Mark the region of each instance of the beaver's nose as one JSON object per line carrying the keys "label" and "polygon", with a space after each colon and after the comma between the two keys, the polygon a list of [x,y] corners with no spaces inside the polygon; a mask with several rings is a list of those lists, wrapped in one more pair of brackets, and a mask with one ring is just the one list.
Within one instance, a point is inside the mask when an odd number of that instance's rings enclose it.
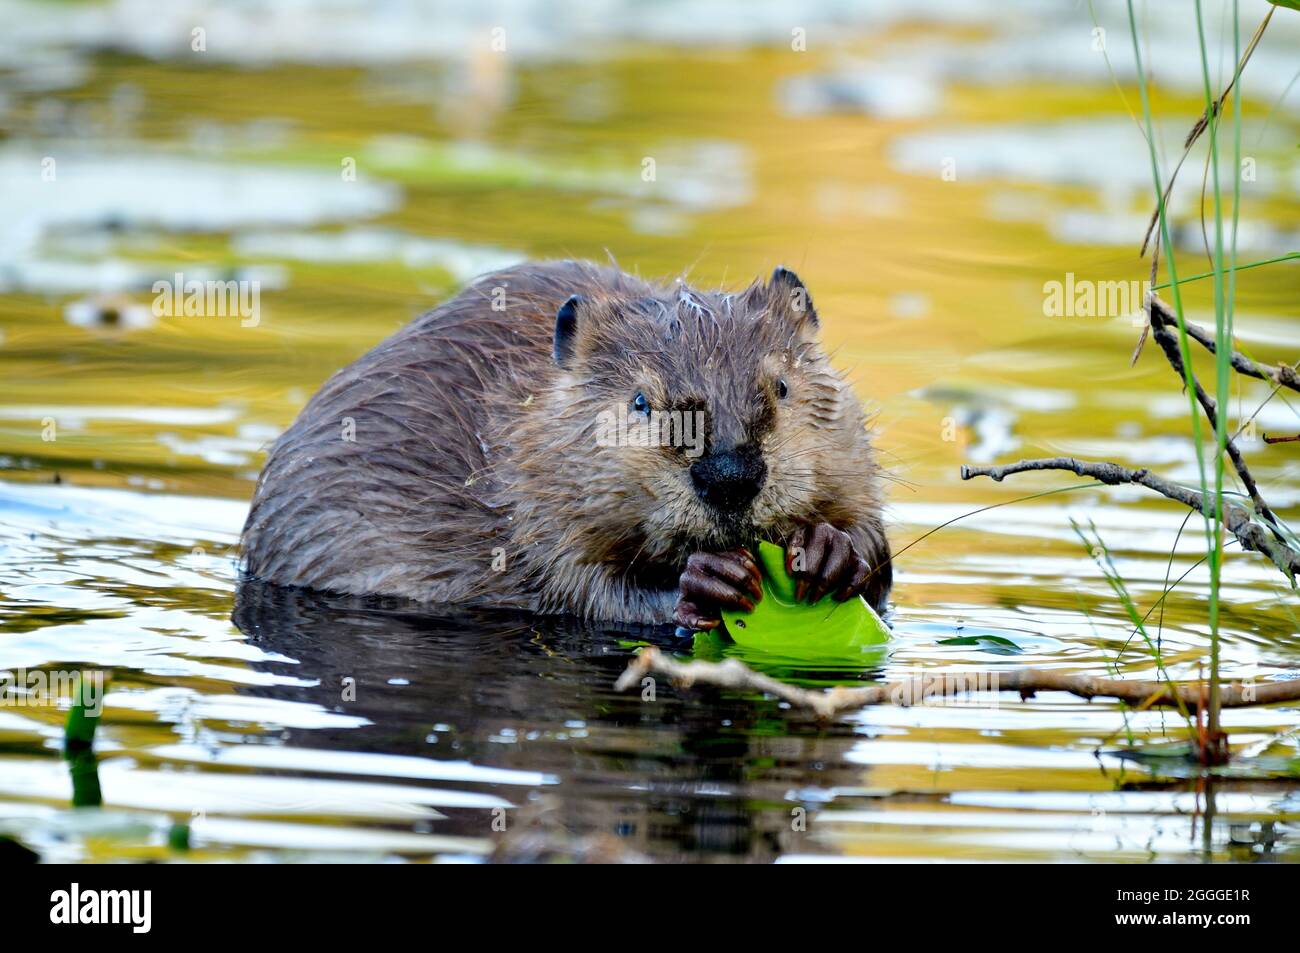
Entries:
{"label": "beaver's nose", "polygon": [[695,490],[700,499],[719,511],[733,513],[742,510],[756,497],[765,480],[767,469],[761,454],[755,446],[749,445],[726,451],[712,453],[692,464],[690,471]]}

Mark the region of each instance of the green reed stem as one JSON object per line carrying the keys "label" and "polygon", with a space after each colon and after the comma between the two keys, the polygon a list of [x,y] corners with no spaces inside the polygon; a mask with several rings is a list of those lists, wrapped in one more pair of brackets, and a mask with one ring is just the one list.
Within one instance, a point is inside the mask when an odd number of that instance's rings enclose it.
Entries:
{"label": "green reed stem", "polygon": [[[1189,402],[1202,497],[1209,494],[1204,462],[1201,424],[1195,391],[1189,339],[1187,333],[1181,292],[1170,234],[1158,159],[1156,153],[1154,127],[1145,70],[1143,65],[1132,0],[1127,0],[1128,19],[1138,75],[1138,82],[1150,162],[1155,190],[1161,239],[1160,246],[1165,252],[1174,308],[1177,320],[1186,394]],[[1204,519],[1208,547],[1213,545],[1210,519],[1207,515]]]}
{"label": "green reed stem", "polygon": [[[1275,257],[1239,265],[1225,269],[1232,278],[1232,283],[1235,284],[1235,273],[1277,263],[1293,260],[1300,259],[1300,251],[1285,254]],[[1215,276],[1215,271],[1209,271],[1182,278],[1179,284],[1184,285]],[[1233,249],[1235,259],[1235,244],[1237,215],[1234,205]],[[1162,290],[1171,286],[1171,282],[1164,282],[1153,286],[1152,290]],[[1237,166],[1238,172],[1238,180],[1237,189],[1239,192],[1240,161],[1238,156]],[[1239,154],[1240,145],[1239,130],[1235,149]],[[1237,93],[1234,89],[1234,107]]]}

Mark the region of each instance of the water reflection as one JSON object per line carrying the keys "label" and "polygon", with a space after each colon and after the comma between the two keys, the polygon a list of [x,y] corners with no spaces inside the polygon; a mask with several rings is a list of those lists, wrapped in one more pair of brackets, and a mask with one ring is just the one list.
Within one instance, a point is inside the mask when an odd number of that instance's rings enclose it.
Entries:
{"label": "water reflection", "polygon": [[[626,663],[628,639],[641,639],[672,648],[675,640],[664,630],[632,631],[500,613],[431,618],[400,607],[245,583],[239,591],[233,619],[246,636],[273,656],[297,660],[257,665],[315,684],[246,688],[241,691],[321,706],[366,720],[361,728],[286,730],[281,741],[290,748],[361,751],[406,757],[466,760],[483,771],[483,786],[470,770],[466,783],[500,793],[512,802],[505,830],[494,848],[508,858],[530,852],[583,854],[617,837],[619,850],[660,858],[697,855],[769,860],[794,836],[789,790],[858,785],[861,771],[846,760],[854,735],[846,727],[823,729],[802,713],[792,713],[773,700],[681,692],[657,685],[653,701],[611,690]],[[493,836],[491,811],[446,809],[436,831],[475,839]],[[536,775],[538,783],[505,787],[491,780],[490,768]]]}

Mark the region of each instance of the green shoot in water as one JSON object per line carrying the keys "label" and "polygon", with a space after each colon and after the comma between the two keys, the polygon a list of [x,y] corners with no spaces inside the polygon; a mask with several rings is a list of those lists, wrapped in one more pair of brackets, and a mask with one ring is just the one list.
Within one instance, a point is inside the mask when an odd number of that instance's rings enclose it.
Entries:
{"label": "green shoot in water", "polygon": [[[1164,664],[1161,647],[1150,638],[1145,626],[1145,616],[1139,614],[1136,604],[1128,589],[1095,525],[1090,522],[1092,540],[1072,518],[1071,527],[1092,555],[1106,580],[1124,607],[1132,623],[1145,642],[1160,676],[1168,684],[1174,684]],[[1195,733],[1190,714],[1178,693],[1172,692],[1173,697],[1179,710],[1182,715],[1193,738]]]}
{"label": "green shoot in water", "polygon": [[72,786],[72,803],[74,807],[99,807],[102,803],[102,795],[97,770],[97,760],[93,747],[95,733],[100,719],[102,699],[95,685],[81,673],[77,678],[71,707],[65,724],[64,757],[68,763]]}

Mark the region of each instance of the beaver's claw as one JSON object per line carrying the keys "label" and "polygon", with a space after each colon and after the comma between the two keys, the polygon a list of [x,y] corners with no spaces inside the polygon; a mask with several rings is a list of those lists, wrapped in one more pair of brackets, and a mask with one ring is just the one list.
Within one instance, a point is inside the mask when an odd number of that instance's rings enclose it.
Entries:
{"label": "beaver's claw", "polygon": [[744,548],[721,553],[694,553],[689,557],[679,582],[679,594],[674,613],[674,623],[687,628],[705,630],[716,628],[721,622],[720,613],[723,608],[750,611],[762,596],[759,568],[750,551]]}
{"label": "beaver's claw", "polygon": [[797,527],[786,546],[786,567],[796,582],[796,600],[815,603],[828,593],[834,593],[836,601],[844,601],[865,591],[871,582],[874,571],[872,564],[858,552],[850,534],[825,522]]}

